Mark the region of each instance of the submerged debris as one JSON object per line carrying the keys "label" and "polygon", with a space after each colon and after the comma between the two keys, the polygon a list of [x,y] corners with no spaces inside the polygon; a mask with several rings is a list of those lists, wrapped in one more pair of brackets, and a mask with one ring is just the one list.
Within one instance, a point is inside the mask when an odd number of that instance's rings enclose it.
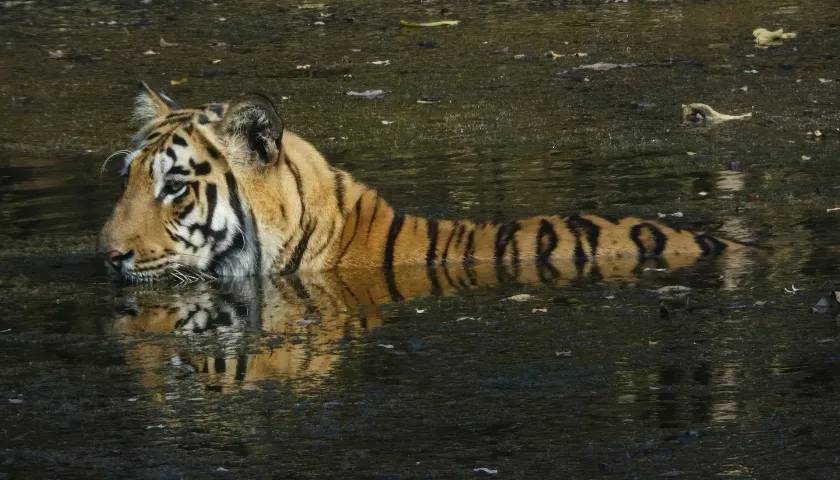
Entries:
{"label": "submerged debris", "polygon": [[840,312],[840,291],[833,291],[822,297],[819,300],[811,309],[812,313],[829,314],[834,314]]}
{"label": "submerged debris", "polygon": [[753,31],[753,35],[755,38],[756,45],[760,47],[764,47],[781,45],[783,40],[796,38],[797,34],[794,32],[784,32],[782,28],[774,31],[771,31],[764,28],[758,28]]}
{"label": "submerged debris", "polygon": [[179,46],[179,43],[172,42],[168,42],[162,37],[160,37],[160,42],[159,40],[160,47],[164,48],[167,47],[172,47]]}
{"label": "submerged debris", "polygon": [[442,100],[441,99],[440,97],[421,95],[419,99],[415,103],[422,104],[429,104],[438,103]]}
{"label": "submerged debris", "polygon": [[666,213],[658,212],[657,215],[658,218],[664,218],[669,217],[682,218],[684,215],[682,211],[675,211],[677,212],[670,213]]}
{"label": "submerged debris", "polygon": [[369,99],[374,99],[381,98],[385,96],[384,90],[378,89],[373,90],[367,90],[359,92],[350,90],[350,91],[345,92],[345,95],[353,97],[359,97]]}
{"label": "submerged debris", "polygon": [[708,105],[703,103],[682,104],[682,116],[683,122],[696,124],[701,123],[716,124],[731,120],[738,120],[752,117],[752,113],[748,113],[740,115],[730,115],[718,112]]}
{"label": "submerged debris", "polygon": [[525,302],[534,299],[534,296],[529,294],[523,293],[524,294],[519,294],[504,298],[502,301],[523,302]]}
{"label": "submerged debris", "polygon": [[494,476],[498,474],[498,470],[485,467],[478,467],[480,468],[475,468],[473,469],[473,473],[477,476],[483,477],[490,476]]}
{"label": "submerged debris", "polygon": [[659,295],[660,299],[678,299],[686,296],[694,290],[690,287],[678,285],[672,285],[668,286],[664,286],[658,289],[651,291]]}
{"label": "submerged debris", "polygon": [[400,20],[400,26],[408,28],[421,27],[428,27],[451,26],[455,26],[459,24],[461,20],[446,20],[427,22],[415,22],[404,20]]}
{"label": "submerged debris", "polygon": [[589,56],[587,52],[577,52],[569,54],[561,54],[557,53],[551,50],[546,53],[546,56],[554,60],[567,57],[567,56],[572,57],[576,57],[580,58]]}
{"label": "submerged debris", "polygon": [[618,68],[632,68],[640,66],[638,63],[625,63],[621,64],[602,62],[598,62],[593,64],[583,65],[577,67],[574,69],[581,70],[606,71]]}

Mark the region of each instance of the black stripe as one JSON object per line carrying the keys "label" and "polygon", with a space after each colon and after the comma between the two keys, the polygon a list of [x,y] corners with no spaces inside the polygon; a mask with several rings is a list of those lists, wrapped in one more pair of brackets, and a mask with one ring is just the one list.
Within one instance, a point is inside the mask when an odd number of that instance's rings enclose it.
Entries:
{"label": "black stripe", "polygon": [[393,267],[394,251],[396,240],[403,226],[404,220],[404,216],[399,214],[394,214],[388,233],[384,254],[384,263],[383,261],[384,268],[389,270]]}
{"label": "black stripe", "polygon": [[165,229],[168,235],[173,241],[177,242],[182,243],[196,251],[198,247],[190,242],[189,240],[167,229]]}
{"label": "black stripe", "polygon": [[259,233],[256,221],[254,221],[254,217],[253,210],[249,209],[253,235],[254,253],[255,274],[259,274],[262,273],[261,256],[262,256],[261,249],[262,249],[261,244],[259,237]]}
{"label": "black stripe", "polygon": [[513,221],[508,223],[500,225],[498,228],[495,240],[494,249],[494,257],[497,266],[502,264],[508,246],[513,240],[514,244],[512,250],[512,259],[514,263],[518,263],[518,248],[515,242],[515,235],[517,231],[521,229],[521,225],[517,221]]}
{"label": "black stripe", "polygon": [[176,165],[173,165],[166,173],[166,175],[182,175],[186,176],[190,174],[190,171]]}
{"label": "black stripe", "polygon": [[172,143],[183,147],[187,147],[188,145],[185,139],[176,133],[173,133],[171,137],[172,141]]}
{"label": "black stripe", "polygon": [[431,291],[432,295],[437,296],[441,296],[442,292],[437,276],[437,269],[433,266],[427,266],[427,275],[431,285]]}
{"label": "black stripe", "polygon": [[177,161],[177,159],[176,155],[171,147],[167,147],[165,151],[165,154],[170,157],[173,161]]}
{"label": "black stripe", "polygon": [[[292,287],[296,294],[300,299],[309,300],[311,299],[311,295],[303,284],[301,280],[298,276],[291,276],[287,278],[288,282]],[[309,306],[307,301],[307,310],[309,310]]]}
{"label": "black stripe", "polygon": [[396,240],[402,229],[404,221],[404,215],[395,214],[392,220],[389,230],[384,253],[384,274],[387,286],[392,300],[396,302],[404,299],[398,289],[396,284],[395,275],[393,268],[394,251]]}
{"label": "black stripe", "polygon": [[337,170],[333,170],[334,174],[335,186],[335,194],[337,202],[339,212],[343,214],[345,205],[344,196],[345,192],[344,177],[342,172]]}
{"label": "black stripe", "polygon": [[206,228],[212,229],[212,220],[216,206],[217,202],[217,188],[215,184],[211,183],[207,183],[205,189],[205,195],[207,200],[208,208],[205,223]]}
{"label": "black stripe", "polygon": [[450,234],[446,242],[441,258],[441,265],[446,265],[450,245],[455,235],[458,225],[458,221],[455,221],[451,226]]}
{"label": "black stripe", "polygon": [[471,230],[469,234],[467,239],[467,243],[464,250],[463,258],[463,262],[465,267],[473,263],[474,263],[474,259],[475,247],[474,242],[475,230]]}
{"label": "black stripe", "polygon": [[[236,231],[233,236],[229,245],[215,255],[211,261],[208,267],[209,270],[217,274],[222,274],[221,267],[224,263],[229,255],[233,252],[241,251],[244,248],[246,239],[240,231]],[[222,230],[214,233],[224,235],[226,230]]]}
{"label": "black stripe", "polygon": [[464,234],[466,230],[465,224],[464,226],[463,224],[458,226],[458,230],[454,246],[457,248],[461,243]]}
{"label": "black stripe", "polygon": [[553,225],[549,220],[542,219],[536,236],[537,270],[540,280],[544,283],[553,283],[559,276],[559,271],[551,264],[551,256],[558,244],[558,237]]}
{"label": "black stripe", "polygon": [[208,142],[206,142],[204,146],[207,152],[212,158],[217,160],[221,158],[221,153],[212,145]]}
{"label": "black stripe", "polygon": [[299,200],[300,204],[300,217],[299,224],[303,228],[305,212],[305,208],[303,190],[303,184],[301,175],[299,170],[295,164],[289,160],[288,156],[284,156],[285,163],[288,167],[290,172],[294,178]]}
{"label": "black stripe", "polygon": [[[218,251],[211,261],[209,268],[212,272],[221,273],[221,268],[225,261],[232,253],[242,251],[246,246],[249,239],[243,232],[249,231],[253,236],[255,224],[247,222],[239,195],[236,181],[232,172],[226,172],[225,177],[230,205],[241,229],[235,232],[229,245]],[[219,240],[224,239],[227,233],[227,228],[217,231],[212,229],[212,220],[217,200],[217,186],[209,182],[206,187],[206,194],[208,201],[208,212],[206,225],[189,227],[191,231],[199,228],[206,236]],[[254,265],[259,270],[260,265]]]}
{"label": "black stripe", "polygon": [[377,193],[375,199],[375,203],[373,211],[371,215],[367,229],[365,242],[368,243],[372,227],[378,213],[380,199]]}
{"label": "black stripe", "polygon": [[196,163],[192,157],[189,160],[189,165],[193,168],[195,175],[206,175],[210,173],[212,169],[209,162]]}
{"label": "black stripe", "polygon": [[597,248],[598,238],[600,234],[600,228],[590,221],[577,215],[572,215],[566,219],[566,224],[570,231],[574,234],[576,243],[575,250],[575,264],[580,272],[583,266],[589,259],[583,248],[581,236],[585,235],[590,247],[590,254],[593,259],[597,253]]}
{"label": "black stripe", "polygon": [[[638,251],[639,261],[643,261],[649,258],[660,256],[663,252],[666,246],[667,238],[661,230],[655,225],[648,223],[642,223],[633,226],[630,231],[630,239],[636,244]],[[654,239],[653,249],[648,249],[641,237],[643,232],[647,233]]]}
{"label": "black stripe", "polygon": [[431,267],[434,263],[436,258],[436,251],[438,235],[438,222],[435,220],[427,220],[427,236],[429,240],[429,245],[427,250],[426,259],[426,264]]}
{"label": "black stripe", "polygon": [[[341,260],[349,249],[352,244],[354,240],[358,230],[358,226],[361,213],[362,202],[364,195],[360,196],[355,205],[355,219],[354,223],[353,232],[347,244],[343,248],[337,259]],[[343,231],[342,236],[343,238]],[[345,226],[346,229],[346,223]]]}
{"label": "black stripe", "polygon": [[335,230],[335,222],[331,222],[330,228],[322,245],[318,249],[310,258],[312,259],[316,258],[323,253],[323,252],[331,243]]}
{"label": "black stripe", "polygon": [[234,174],[229,171],[224,174],[228,191],[228,197],[236,219],[243,231],[247,233],[249,229],[249,225],[247,225],[243,208],[238,191],[238,186]]}
{"label": "black stripe", "polygon": [[195,205],[195,202],[191,202],[191,203],[187,205],[178,213],[177,217],[179,220],[183,220],[190,213],[191,213]]}
{"label": "black stripe", "polygon": [[558,244],[558,237],[551,222],[545,219],[542,219],[536,237],[536,243],[537,261],[540,263],[550,263],[550,259],[553,252],[556,248]]}
{"label": "black stripe", "polygon": [[299,269],[302,258],[306,251],[310,237],[315,227],[311,228],[305,228],[301,239],[296,246],[288,262],[283,267],[279,274],[289,274],[293,273]]}
{"label": "black stripe", "polygon": [[[512,221],[498,227],[494,245],[494,255],[497,280],[501,284],[514,280],[519,276],[519,255],[518,246],[515,237],[516,232],[521,229],[521,225],[517,221]],[[508,268],[504,262],[504,257],[509,245],[511,246],[511,257],[514,270],[512,275],[508,272]]]}
{"label": "black stripe", "polygon": [[701,249],[703,256],[720,253],[724,251],[728,246],[713,236],[706,234],[696,234],[694,237],[695,241]]}
{"label": "black stripe", "polygon": [[442,266],[445,277],[447,281],[451,287],[457,290],[460,289],[455,284],[450,274],[447,266],[445,265]]}
{"label": "black stripe", "polygon": [[234,375],[235,380],[240,381],[244,380],[246,375],[247,369],[247,355],[239,355],[237,358],[237,363],[236,367],[235,376]]}
{"label": "black stripe", "polygon": [[216,373],[224,373],[226,370],[226,366],[225,359],[221,357],[215,357],[214,360],[214,369]]}

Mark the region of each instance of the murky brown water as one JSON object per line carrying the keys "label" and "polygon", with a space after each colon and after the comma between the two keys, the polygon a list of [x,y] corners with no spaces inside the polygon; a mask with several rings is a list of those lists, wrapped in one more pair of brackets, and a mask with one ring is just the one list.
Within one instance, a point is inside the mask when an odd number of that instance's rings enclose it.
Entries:
{"label": "murky brown water", "polygon": [[[840,205],[840,16],[833,1],[585,2],[487,2],[469,7],[447,2],[351,2],[310,9],[286,2],[0,2],[0,339],[0,478],[473,478],[479,466],[498,471],[496,478],[838,478],[839,463],[840,332],[835,318],[809,312],[838,276],[839,214],[825,210]],[[98,168],[133,133],[128,121],[137,79],[163,88],[186,106],[260,90],[278,99],[287,124],[406,213],[486,219],[579,211],[653,216],[683,212],[676,225],[718,225],[729,236],[771,247],[766,251],[715,260],[674,272],[645,271],[623,279],[561,278],[542,284],[500,282],[490,275],[462,281],[439,293],[408,289],[396,303],[375,272],[350,272],[209,285],[146,288],[112,286],[93,252],[94,237],[117,195],[117,181]],[[680,104],[701,101],[727,113],[753,112],[753,119],[708,127],[680,126]],[[755,49],[750,32],[758,26],[796,31],[799,37],[769,50]],[[399,20],[438,20],[461,19],[458,27],[400,30]],[[692,287],[686,297],[664,299],[654,291],[669,284]],[[640,65],[606,71],[571,70],[597,61]],[[385,89],[385,98],[366,101],[343,93]],[[523,292],[534,296],[522,303],[501,300]],[[408,286],[414,271],[396,272]]]}

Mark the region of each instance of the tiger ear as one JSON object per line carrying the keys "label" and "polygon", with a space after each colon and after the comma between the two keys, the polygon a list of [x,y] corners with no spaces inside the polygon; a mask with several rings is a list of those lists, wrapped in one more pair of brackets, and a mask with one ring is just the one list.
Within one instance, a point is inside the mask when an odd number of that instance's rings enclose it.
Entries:
{"label": "tiger ear", "polygon": [[144,82],[140,82],[140,91],[135,100],[134,118],[143,123],[146,123],[155,118],[165,115],[178,108],[177,104],[169,97],[161,92],[157,92],[150,87]]}
{"label": "tiger ear", "polygon": [[218,128],[229,147],[230,157],[233,161],[247,165],[269,166],[277,161],[282,145],[283,123],[272,101],[267,97],[257,94],[250,94],[229,106]]}

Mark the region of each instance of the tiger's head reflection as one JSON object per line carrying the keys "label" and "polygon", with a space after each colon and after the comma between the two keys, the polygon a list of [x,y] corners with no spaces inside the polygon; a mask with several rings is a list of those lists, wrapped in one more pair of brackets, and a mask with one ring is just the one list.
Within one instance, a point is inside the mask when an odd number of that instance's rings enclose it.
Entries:
{"label": "tiger's head reflection", "polygon": [[126,353],[130,364],[140,366],[141,381],[145,387],[156,390],[174,378],[194,377],[210,390],[225,391],[242,388],[254,388],[266,380],[306,380],[306,384],[315,385],[335,367],[346,342],[381,323],[374,297],[368,296],[363,302],[353,298],[354,294],[338,277],[320,274],[312,277],[296,276],[257,279],[249,278],[230,283],[202,284],[172,292],[130,287],[117,296],[116,315],[111,328],[126,343]]}

